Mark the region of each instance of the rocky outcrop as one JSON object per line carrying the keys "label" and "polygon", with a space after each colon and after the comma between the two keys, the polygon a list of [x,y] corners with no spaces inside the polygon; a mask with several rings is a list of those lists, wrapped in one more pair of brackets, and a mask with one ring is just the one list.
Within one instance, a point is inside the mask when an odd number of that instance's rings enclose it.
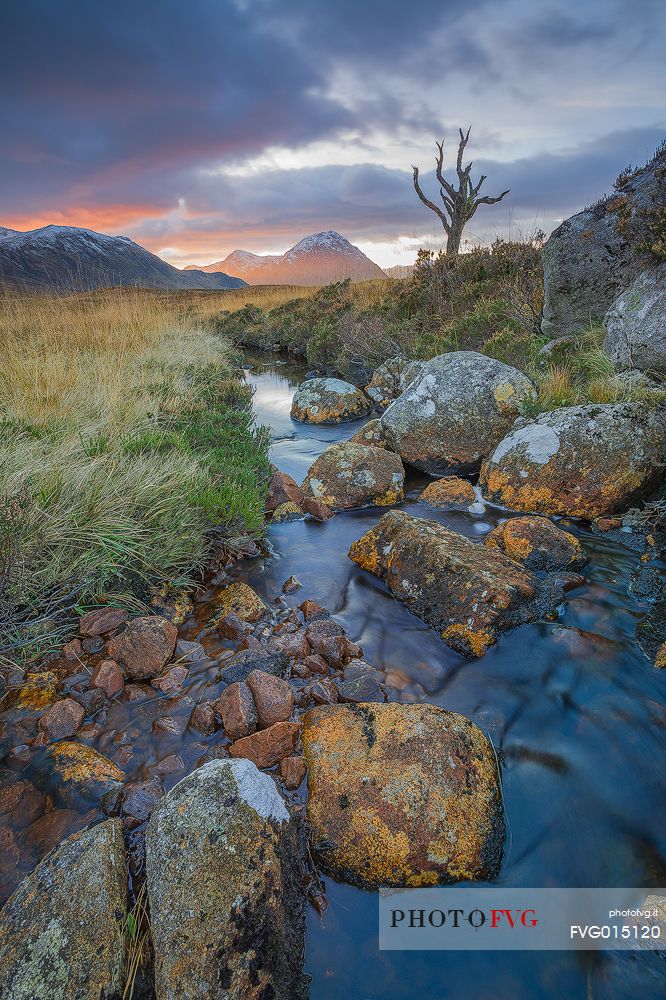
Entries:
{"label": "rocky outcrop", "polygon": [[437,509],[468,509],[476,500],[473,486],[469,481],[455,476],[451,476],[437,480],[426,487],[419,496],[418,501]]}
{"label": "rocky outcrop", "polygon": [[373,406],[363,392],[351,383],[333,378],[314,378],[301,383],[294,396],[291,409],[291,417],[298,421],[317,424],[336,424],[357,419],[368,414]]}
{"label": "rocky outcrop", "polygon": [[510,429],[523,403],[535,397],[534,387],[528,378],[517,370],[499,361],[474,352],[455,352],[439,356],[424,364],[420,373],[405,392],[388,407],[381,419],[381,426],[389,448],[398,453],[405,462],[431,474],[443,475],[449,472],[468,474],[478,472],[481,463]]}
{"label": "rocky outcrop", "polygon": [[402,511],[390,511],[381,518],[376,526],[352,544],[348,555],[358,565],[384,579],[393,595],[407,604],[411,611],[439,631],[443,640],[451,647],[467,655],[480,656],[496,641],[500,633],[515,625],[532,620],[555,607],[562,595],[560,587],[541,581],[532,573],[499,551],[482,547],[430,520],[417,519]]}
{"label": "rocky outcrop", "polygon": [[619,191],[590,208],[567,219],[553,232],[542,251],[544,271],[544,295],[542,332],[552,338],[574,334],[588,327],[591,321],[601,320],[616,299],[651,262],[644,249],[651,222],[666,203],[666,152],[656,157],[645,167],[619,185]]}
{"label": "rocky outcrop", "polygon": [[463,879],[489,879],[497,873],[501,859],[504,835],[498,771],[492,745],[471,720],[433,705],[361,704],[321,706],[304,715],[303,745],[308,770],[308,815],[313,847],[326,869],[339,879],[370,888],[385,886],[424,886]]}
{"label": "rocky outcrop", "polygon": [[636,403],[632,404],[599,404],[561,408],[540,415],[533,421],[520,421],[498,445],[482,469],[480,483],[483,493],[489,500],[515,510],[546,514],[566,514],[590,519],[625,510],[639,495],[660,477],[666,460],[666,408]]}
{"label": "rocky outcrop", "polygon": [[604,349],[619,370],[636,369],[666,375],[666,260],[657,267],[643,271],[612,305],[605,317],[606,336],[604,342]]}
{"label": "rocky outcrop", "polygon": [[378,506],[389,506],[400,501],[403,497],[404,469],[399,456],[383,448],[342,442],[330,446],[320,455],[309,469],[302,486],[304,495],[318,500],[335,509],[350,509],[371,504]]}
{"label": "rocky outcrop", "polygon": [[587,562],[587,557],[579,541],[570,533],[559,528],[546,518],[529,516],[512,518],[503,522],[485,536],[484,545],[490,547],[497,548],[511,558],[524,564],[527,568],[539,571],[548,571],[560,569],[579,569]]}
{"label": "rocky outcrop", "polygon": [[298,831],[272,779],[246,760],[217,760],[206,763],[176,785],[153,811],[146,834],[148,890],[155,961],[156,999],[223,997],[238,1000],[271,996],[277,1000],[296,1000],[307,995],[301,969],[303,950],[304,917],[299,872]]}
{"label": "rocky outcrop", "polygon": [[125,853],[121,820],[109,820],[89,830],[73,835],[50,854],[24,879],[0,913],[0,995],[10,1000],[101,1000],[122,995],[125,976],[126,951],[125,924],[127,901]]}
{"label": "rocky outcrop", "polygon": [[397,356],[386,361],[377,368],[365,389],[366,393],[377,406],[384,408],[401,395],[420,373],[424,363],[422,361],[412,360]]}

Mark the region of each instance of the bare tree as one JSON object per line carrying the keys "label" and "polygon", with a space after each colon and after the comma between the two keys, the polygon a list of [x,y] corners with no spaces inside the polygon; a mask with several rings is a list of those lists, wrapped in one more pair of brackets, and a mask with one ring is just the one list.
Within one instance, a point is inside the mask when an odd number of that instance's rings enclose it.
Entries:
{"label": "bare tree", "polygon": [[464,226],[473,216],[480,204],[490,205],[500,202],[509,192],[508,188],[497,197],[479,196],[480,190],[487,176],[483,174],[474,186],[470,177],[472,162],[463,167],[463,155],[470,136],[471,126],[466,133],[459,129],[460,137],[456,165],[458,184],[457,189],[442,175],[444,142],[435,142],[439,153],[436,157],[436,177],[440,187],[440,195],[444,206],[443,210],[426,197],[419,184],[419,167],[413,166],[413,184],[419,199],[440,218],[447,237],[446,253],[452,255],[459,253]]}

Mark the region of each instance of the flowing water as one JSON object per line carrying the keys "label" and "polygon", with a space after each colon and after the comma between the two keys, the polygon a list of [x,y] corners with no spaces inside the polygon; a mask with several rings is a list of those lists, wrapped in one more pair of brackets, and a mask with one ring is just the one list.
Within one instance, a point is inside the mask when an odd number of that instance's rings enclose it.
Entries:
{"label": "flowing water", "polygon": [[[303,521],[270,526],[271,555],[239,564],[242,576],[263,596],[276,599],[286,578],[295,574],[304,588],[286,600],[296,606],[306,595],[329,609],[364,650],[365,658],[386,671],[391,685],[402,689],[401,699],[434,703],[468,716],[490,736],[499,755],[508,828],[504,860],[498,883],[510,886],[656,886],[664,884],[666,848],[663,819],[666,710],[663,706],[664,673],[654,670],[635,643],[635,624],[646,608],[630,589],[640,558],[635,552],[577,524],[566,524],[582,541],[590,557],[586,585],[569,593],[557,620],[537,622],[508,633],[480,659],[470,661],[455,653],[390,594],[383,583],[346,558],[350,544],[377,521],[383,511],[368,509],[341,513],[325,523]],[[313,909],[309,916],[306,963],[313,1000],[422,997],[431,1000],[468,998],[582,998],[633,995],[633,980],[610,991],[618,976],[612,958],[594,958],[587,953],[379,952],[377,944],[377,894],[325,880],[330,907],[321,919]],[[271,461],[300,482],[314,459],[331,443],[349,438],[364,421],[332,427],[298,424],[288,417],[292,396],[306,369],[300,366],[256,356],[246,378],[253,386],[256,418],[272,430]],[[483,515],[433,511],[414,501],[427,479],[414,475],[407,479],[404,509],[417,516],[432,518],[478,542],[507,513],[489,506]],[[642,996],[657,995],[649,975]]]}

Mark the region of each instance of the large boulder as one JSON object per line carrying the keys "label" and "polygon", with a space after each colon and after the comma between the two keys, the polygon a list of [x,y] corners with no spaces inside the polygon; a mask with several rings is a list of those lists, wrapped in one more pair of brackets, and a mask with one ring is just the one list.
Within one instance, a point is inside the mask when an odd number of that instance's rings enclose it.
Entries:
{"label": "large boulder", "polygon": [[493,747],[478,727],[461,715],[428,704],[374,704],[332,705],[315,708],[304,715],[303,747],[309,771],[307,812],[313,847],[326,869],[339,879],[369,888],[385,886],[423,886],[464,879],[491,879],[498,871],[502,855],[504,832],[498,770]]}
{"label": "large boulder", "polygon": [[540,415],[533,421],[521,421],[498,445],[482,469],[480,483],[483,493],[489,500],[515,510],[546,514],[563,514],[591,519],[624,510],[647,488],[661,476],[666,458],[666,408],[638,403],[626,404],[598,404],[560,408]]}
{"label": "large boulder", "polygon": [[569,532],[563,530],[544,517],[527,516],[508,519],[489,532],[484,539],[485,546],[499,549],[511,558],[524,564],[527,568],[539,571],[581,568],[587,561],[587,557],[578,539]]}
{"label": "large boulder", "polygon": [[363,392],[351,383],[333,378],[314,378],[304,382],[298,387],[292,402],[291,417],[302,422],[318,424],[334,424],[355,420],[368,414],[373,406]]}
{"label": "large boulder", "polygon": [[13,1000],[102,1000],[122,996],[125,977],[126,953],[125,923],[127,907],[125,851],[121,820],[114,819],[73,835],[45,858],[21,883],[0,913],[0,996]]}
{"label": "large boulder", "polygon": [[146,835],[148,889],[155,960],[156,999],[225,997],[229,1000],[247,1000],[251,997],[272,997],[276,1000],[296,1000],[307,995],[301,969],[304,927],[303,894],[299,878],[298,831],[272,778],[259,772],[249,760],[211,760],[181,781],[163,798],[151,816]]}
{"label": "large boulder", "polygon": [[612,305],[605,317],[606,336],[604,342],[604,349],[618,369],[636,369],[666,374],[666,261],[658,266],[642,272]]}
{"label": "large boulder", "polygon": [[372,378],[364,390],[376,405],[382,408],[387,406],[400,395],[414,380],[420,374],[424,361],[412,360],[397,356],[380,365],[373,374]]}
{"label": "large boulder", "polygon": [[592,320],[601,320],[616,299],[651,262],[644,248],[651,221],[655,220],[666,199],[666,152],[662,152],[645,167],[619,185],[620,190],[590,208],[567,219],[553,232],[542,251],[544,274],[544,294],[542,332],[553,338],[574,334],[587,328]]}
{"label": "large boulder", "polygon": [[478,472],[481,462],[509,430],[520,411],[521,404],[535,397],[535,390],[529,379],[516,369],[496,360],[474,352],[454,352],[436,357],[423,365],[420,373],[402,395],[391,404],[382,416],[381,426],[389,448],[398,453],[404,461],[424,471],[438,475],[453,472],[468,474]]}
{"label": "large boulder", "polygon": [[76,741],[63,740],[53,744],[33,761],[32,767],[57,804],[67,808],[80,809],[82,804],[99,806],[105,796],[118,794],[125,775],[111,760],[91,747]]}
{"label": "large boulder", "polygon": [[443,640],[451,647],[467,655],[480,656],[496,641],[500,633],[512,626],[536,619],[547,610],[552,610],[561,598],[562,591],[550,581],[543,582],[531,572],[499,551],[481,546],[431,520],[419,519],[396,509],[385,514],[374,527],[352,544],[348,556],[360,566],[385,580],[393,596],[407,604],[411,611],[439,631]]}
{"label": "large boulder", "polygon": [[380,418],[376,418],[369,421],[349,439],[349,443],[382,448],[386,447],[386,444],[381,426]]}
{"label": "large boulder", "polygon": [[389,506],[400,501],[403,496],[404,470],[400,457],[391,451],[373,446],[342,442],[330,446],[318,457],[308,471],[302,485],[304,495],[318,500],[335,509],[350,509],[366,505]]}

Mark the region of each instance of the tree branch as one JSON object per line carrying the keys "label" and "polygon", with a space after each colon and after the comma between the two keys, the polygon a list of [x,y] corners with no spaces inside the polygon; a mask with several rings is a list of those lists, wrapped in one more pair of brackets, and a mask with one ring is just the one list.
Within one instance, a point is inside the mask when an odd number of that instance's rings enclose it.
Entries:
{"label": "tree branch", "polygon": [[434,203],[428,199],[422,190],[419,183],[419,168],[413,165],[413,180],[414,188],[420,200],[439,217],[446,232],[450,235],[450,225],[447,217],[443,211]]}

